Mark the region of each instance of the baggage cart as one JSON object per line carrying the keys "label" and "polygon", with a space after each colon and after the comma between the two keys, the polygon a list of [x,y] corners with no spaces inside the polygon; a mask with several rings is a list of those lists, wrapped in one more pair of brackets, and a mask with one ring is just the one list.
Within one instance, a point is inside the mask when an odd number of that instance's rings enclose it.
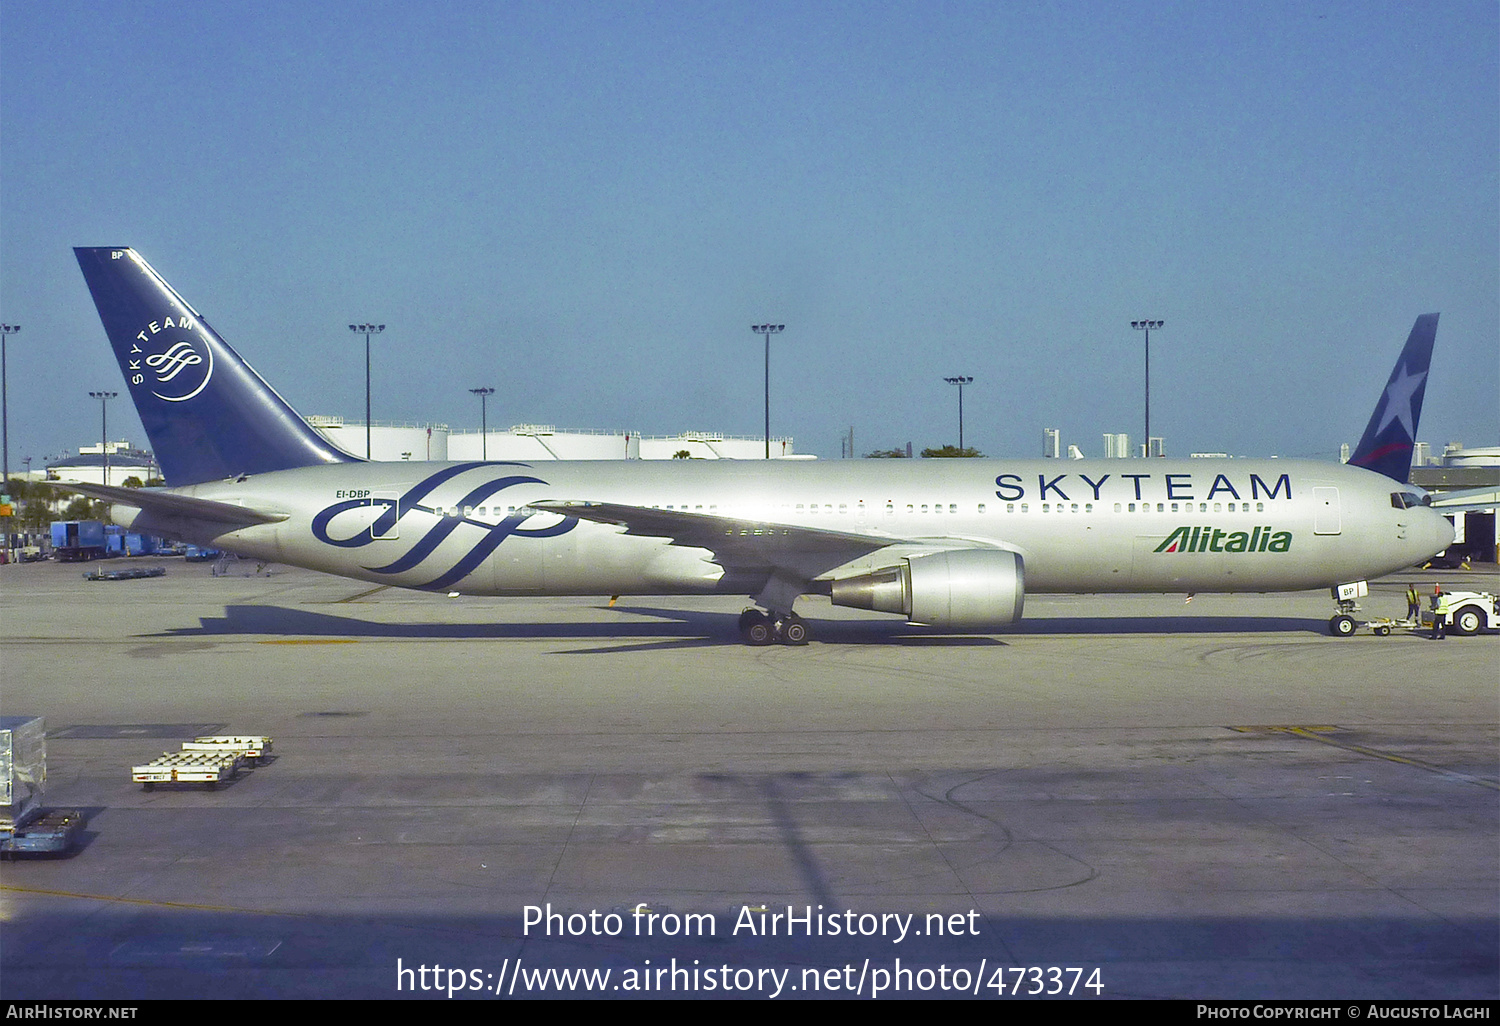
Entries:
{"label": "baggage cart", "polygon": [[219,783],[232,779],[238,774],[242,760],[238,754],[210,752],[166,752],[149,764],[133,766],[131,770],[131,780],[143,784],[143,790],[150,791],[159,783],[203,783],[209,791],[216,789]]}
{"label": "baggage cart", "polygon": [[200,736],[189,742],[183,742],[181,747],[184,752],[210,752],[234,754],[244,758],[249,765],[259,765],[270,755],[274,740],[267,736],[217,735],[215,736]]}

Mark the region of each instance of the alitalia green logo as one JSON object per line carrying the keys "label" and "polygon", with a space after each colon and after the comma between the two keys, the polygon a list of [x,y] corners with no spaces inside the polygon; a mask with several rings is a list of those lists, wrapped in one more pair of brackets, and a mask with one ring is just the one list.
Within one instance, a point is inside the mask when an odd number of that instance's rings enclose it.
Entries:
{"label": "alitalia green logo", "polygon": [[1289,552],[1293,535],[1286,531],[1274,531],[1269,527],[1256,527],[1250,532],[1225,530],[1204,526],[1184,527],[1178,528],[1155,549],[1154,553],[1247,552]]}

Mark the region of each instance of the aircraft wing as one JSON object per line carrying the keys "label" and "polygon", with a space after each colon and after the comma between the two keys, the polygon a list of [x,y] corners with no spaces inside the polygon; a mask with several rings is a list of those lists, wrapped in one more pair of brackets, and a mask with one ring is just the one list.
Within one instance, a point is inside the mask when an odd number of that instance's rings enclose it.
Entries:
{"label": "aircraft wing", "polygon": [[1491,486],[1472,489],[1446,492],[1432,495],[1431,508],[1439,512],[1448,514],[1465,512],[1490,510],[1500,506],[1500,490]]}
{"label": "aircraft wing", "polygon": [[278,522],[289,519],[286,513],[257,510],[229,503],[195,497],[156,488],[129,488],[74,482],[47,482],[50,486],[118,504],[130,506],[161,516],[182,517],[224,525],[231,528]]}
{"label": "aircraft wing", "polygon": [[670,539],[672,544],[709,550],[727,573],[772,574],[778,571],[809,581],[856,558],[908,539],[876,534],[861,534],[684,511],[666,510],[614,503],[575,501],[539,501],[528,504],[531,509],[622,527],[630,534]]}

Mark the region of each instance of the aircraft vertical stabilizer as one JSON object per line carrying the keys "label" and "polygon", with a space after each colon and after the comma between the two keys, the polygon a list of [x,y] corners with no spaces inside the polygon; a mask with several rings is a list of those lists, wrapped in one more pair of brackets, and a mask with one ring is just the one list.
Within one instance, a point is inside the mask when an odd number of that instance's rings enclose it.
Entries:
{"label": "aircraft vertical stabilizer", "polygon": [[123,373],[129,391],[168,485],[177,486],[319,464],[358,461],[319,436],[137,253],[126,247],[75,248],[75,253]]}
{"label": "aircraft vertical stabilizer", "polygon": [[1358,446],[1349,460],[1350,464],[1374,471],[1403,483],[1409,480],[1413,450],[1439,315],[1433,312],[1418,317]]}

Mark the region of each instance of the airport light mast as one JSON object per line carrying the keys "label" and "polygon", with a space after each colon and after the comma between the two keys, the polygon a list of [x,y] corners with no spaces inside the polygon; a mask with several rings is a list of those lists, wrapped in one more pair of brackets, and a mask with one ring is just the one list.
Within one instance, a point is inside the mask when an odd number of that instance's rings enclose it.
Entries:
{"label": "airport light mast", "polygon": [[371,374],[370,335],[385,331],[385,325],[365,324],[350,324],[348,329],[357,334],[364,334],[365,338],[366,388],[366,428],[367,444],[366,459],[371,460],[371,388],[370,384]]}
{"label": "airport light mast", "polygon": [[482,422],[482,461],[487,461],[487,416],[486,405],[488,396],[494,394],[495,390],[493,387],[470,388],[471,393],[477,395],[481,399]]}
{"label": "airport light mast", "polygon": [[107,434],[107,401],[118,396],[118,392],[106,391],[90,391],[90,396],[101,401],[101,452],[103,460],[103,485],[109,486],[109,456]]}
{"label": "airport light mast", "polygon": [[[4,437],[0,444],[0,449],[3,449],[3,470],[0,470],[0,492],[8,492],[10,480],[8,458],[8,384],[6,376],[5,341],[12,334],[19,333],[20,325],[2,324],[3,334],[0,334],[0,437]],[[9,520],[4,535],[6,561],[10,561],[11,545],[11,536]]]}
{"label": "airport light mast", "polygon": [[973,376],[944,377],[945,382],[958,387],[959,433],[959,450],[964,449],[963,407],[963,386],[973,383]]}
{"label": "airport light mast", "polygon": [[769,402],[769,343],[771,334],[781,333],[786,325],[771,324],[752,325],[752,332],[764,336],[765,344],[765,459],[770,460]]}
{"label": "airport light mast", "polygon": [[8,388],[6,376],[5,343],[9,336],[20,331],[21,325],[3,324],[0,328],[3,332],[0,336],[0,435],[3,435],[3,441],[0,445],[3,449],[3,478],[0,478],[0,490],[8,488],[9,478],[8,449]]}
{"label": "airport light mast", "polygon": [[1144,453],[1146,457],[1150,457],[1150,442],[1151,436],[1149,422],[1149,339],[1151,330],[1163,328],[1164,320],[1137,320],[1131,322],[1131,328],[1145,332],[1145,444]]}

